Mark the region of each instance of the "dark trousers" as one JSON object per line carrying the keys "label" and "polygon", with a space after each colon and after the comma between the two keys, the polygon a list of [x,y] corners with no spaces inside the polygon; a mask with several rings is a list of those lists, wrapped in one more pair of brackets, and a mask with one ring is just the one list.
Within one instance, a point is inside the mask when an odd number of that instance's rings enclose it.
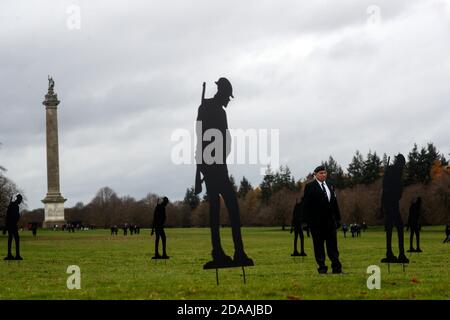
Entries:
{"label": "dark trousers", "polygon": [[234,190],[228,175],[228,171],[226,166],[203,166],[202,171],[205,178],[205,182],[207,191],[210,208],[209,212],[210,218],[211,238],[213,250],[213,255],[222,253],[223,251],[220,238],[220,195],[221,195],[225,203],[229,216],[231,226],[235,252],[240,253],[244,253],[241,231],[240,214],[238,202],[235,190]]}
{"label": "dark trousers", "polygon": [[7,227],[8,233],[8,256],[11,256],[12,254],[12,241],[14,237],[15,244],[16,256],[20,256],[20,242],[19,238],[18,227],[16,226],[9,226]]}
{"label": "dark trousers", "polygon": [[301,226],[299,227],[294,228],[294,252],[298,252],[297,245],[298,239],[300,236],[301,252],[304,253],[304,236],[302,227]]}
{"label": "dark trousers", "polygon": [[161,227],[156,227],[155,230],[156,239],[155,240],[155,255],[158,255],[159,253],[158,249],[160,240],[161,238],[162,242],[163,255],[166,255],[166,237],[164,229]]}
{"label": "dark trousers", "polygon": [[315,227],[311,227],[311,232],[313,240],[315,258],[319,268],[326,268],[325,259],[325,250],[324,246],[326,246],[326,251],[328,256],[331,261],[332,269],[337,271],[341,270],[342,266],[339,260],[339,253],[337,245],[337,232],[334,223],[330,223],[327,225],[319,226]]}

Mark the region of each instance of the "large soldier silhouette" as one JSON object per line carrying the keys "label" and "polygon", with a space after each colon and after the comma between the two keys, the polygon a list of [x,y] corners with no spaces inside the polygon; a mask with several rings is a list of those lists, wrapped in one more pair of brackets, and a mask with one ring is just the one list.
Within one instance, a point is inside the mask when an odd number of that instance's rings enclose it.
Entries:
{"label": "large soldier silhouette", "polygon": [[[404,253],[404,227],[399,208],[399,202],[401,198],[403,189],[402,184],[402,176],[406,161],[402,154],[398,154],[395,159],[393,165],[388,167],[385,173],[382,185],[382,198],[381,202],[382,208],[386,216],[386,247],[387,245],[386,257],[381,260],[381,262],[394,263],[410,263]],[[392,247],[392,232],[394,225],[397,229],[399,248],[399,254],[398,258],[393,254]]]}
{"label": "large soldier silhouette", "polygon": [[[216,83],[218,91],[211,99],[204,99],[205,83],[203,87],[202,102],[198,110],[196,127],[197,141],[196,157],[197,167],[195,189],[196,195],[202,191],[201,183],[205,181],[208,196],[212,247],[212,260],[203,265],[205,269],[239,266],[251,266],[254,262],[245,254],[241,233],[240,213],[236,194],[230,181],[226,161],[231,149],[231,136],[228,130],[227,118],[225,109],[233,96],[231,83],[225,78],[220,78]],[[220,233],[220,195],[223,199],[228,211],[231,226],[234,245],[234,259],[225,254],[221,244]],[[204,178],[200,177],[201,173]]]}

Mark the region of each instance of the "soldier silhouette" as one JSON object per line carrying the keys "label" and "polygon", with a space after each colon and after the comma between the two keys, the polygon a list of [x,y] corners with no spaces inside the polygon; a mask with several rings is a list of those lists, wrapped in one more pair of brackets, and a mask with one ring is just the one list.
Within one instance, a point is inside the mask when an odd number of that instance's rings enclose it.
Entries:
{"label": "soldier silhouette", "polygon": [[[202,103],[198,109],[198,113],[196,126],[197,140],[196,160],[197,166],[195,189],[196,194],[200,194],[202,181],[205,182],[208,196],[212,247],[212,260],[203,265],[205,269],[218,267],[253,266],[253,261],[245,254],[241,233],[240,213],[236,194],[230,181],[226,161],[231,149],[231,136],[228,130],[227,116],[225,110],[233,96],[231,83],[225,78],[221,78],[216,82],[217,92],[212,99],[204,99],[205,83],[203,85]],[[234,259],[226,255],[221,245],[220,232],[220,195],[223,199],[229,215],[234,245]],[[201,173],[204,178],[200,178]]]}
{"label": "soldier silhouette", "polygon": [[[399,202],[401,198],[403,189],[402,184],[402,176],[406,161],[402,154],[398,154],[392,166],[388,166],[386,170],[382,184],[382,195],[381,204],[386,217],[386,245],[387,249],[386,253],[386,257],[381,260],[381,262],[394,263],[409,263],[409,258],[408,260],[404,253],[404,227],[399,208]],[[398,236],[399,250],[399,254],[398,258],[393,254],[392,247],[392,231],[394,226],[396,227]]]}
{"label": "soldier silhouette", "polygon": [[[417,252],[419,253],[423,251],[420,248],[420,232],[421,226],[419,221],[421,212],[421,205],[422,201],[421,197],[417,197],[416,201],[412,202],[412,203],[409,209],[409,214],[408,221],[407,230],[410,229],[410,248],[407,252]],[[414,249],[413,244],[413,239],[415,234],[416,236],[416,245],[417,243],[416,249]]]}
{"label": "soldier silhouette", "polygon": [[[166,252],[166,237],[164,229],[164,224],[166,219],[166,215],[165,208],[170,200],[166,197],[164,197],[162,202],[157,204],[155,208],[154,215],[153,223],[151,233],[152,236],[156,232],[155,247],[155,256],[151,259],[170,259]],[[158,250],[160,237],[162,241],[163,255],[161,256]]]}
{"label": "soldier silhouette", "polygon": [[[20,255],[20,242],[18,230],[18,222],[20,218],[19,206],[23,199],[22,195],[18,194],[15,201],[11,201],[7,209],[6,220],[6,229],[8,232],[8,253],[4,260],[24,260]],[[14,237],[15,243],[16,256],[14,257],[12,254],[12,241]]]}
{"label": "soldier silhouette", "polygon": [[[294,207],[290,233],[294,232],[294,249],[293,254],[290,255],[293,256],[306,256],[306,253],[304,251],[304,237],[302,225],[303,205],[302,198],[301,202],[297,200],[295,205]],[[301,250],[300,254],[298,251],[297,246],[298,239],[300,237]]]}

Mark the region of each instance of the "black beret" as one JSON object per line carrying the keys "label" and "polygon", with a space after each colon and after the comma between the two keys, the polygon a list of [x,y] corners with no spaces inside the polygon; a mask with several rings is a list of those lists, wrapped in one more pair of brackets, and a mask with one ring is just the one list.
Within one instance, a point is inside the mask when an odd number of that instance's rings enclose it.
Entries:
{"label": "black beret", "polygon": [[325,166],[323,165],[321,165],[319,166],[314,169],[314,173],[319,173],[317,172],[322,171],[326,170]]}

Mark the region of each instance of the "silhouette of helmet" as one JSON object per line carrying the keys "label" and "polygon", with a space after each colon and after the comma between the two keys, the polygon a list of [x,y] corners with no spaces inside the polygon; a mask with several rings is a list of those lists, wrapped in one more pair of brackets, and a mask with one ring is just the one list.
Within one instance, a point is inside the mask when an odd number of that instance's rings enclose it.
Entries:
{"label": "silhouette of helmet", "polygon": [[222,77],[217,81],[215,82],[218,88],[218,91],[223,93],[227,95],[228,96],[232,96],[230,97],[234,98],[232,91],[232,86],[228,79]]}
{"label": "silhouette of helmet", "polygon": [[395,163],[399,166],[403,167],[406,164],[406,160],[404,156],[400,153],[395,157]]}

